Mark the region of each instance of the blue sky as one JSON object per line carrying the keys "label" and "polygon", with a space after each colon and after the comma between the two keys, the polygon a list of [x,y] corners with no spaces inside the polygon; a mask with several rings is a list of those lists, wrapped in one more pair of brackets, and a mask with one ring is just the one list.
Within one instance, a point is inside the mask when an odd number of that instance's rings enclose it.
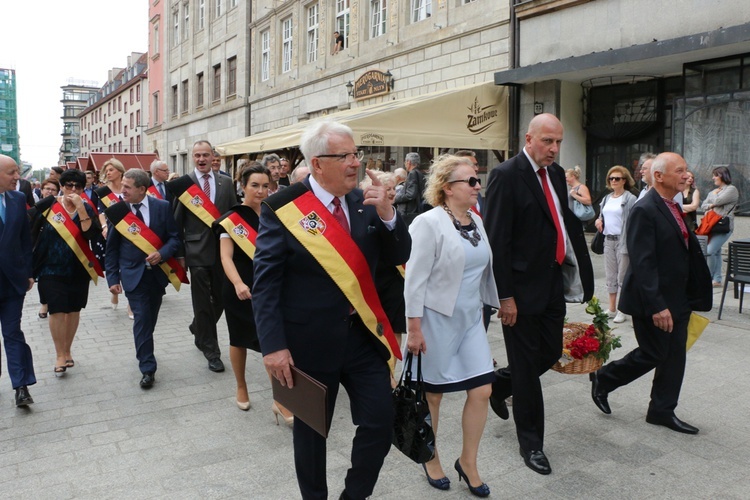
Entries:
{"label": "blue sky", "polygon": [[119,0],[115,2],[104,2],[96,0],[41,0],[35,2],[19,1],[5,2],[2,9],[3,25],[0,29],[0,67],[14,69],[16,73],[21,158],[39,168],[56,165],[61,144],[62,120],[61,86],[67,84],[69,79],[91,81],[101,85],[106,81],[109,70],[115,67],[124,67],[131,52],[145,52],[148,47],[148,0]]}

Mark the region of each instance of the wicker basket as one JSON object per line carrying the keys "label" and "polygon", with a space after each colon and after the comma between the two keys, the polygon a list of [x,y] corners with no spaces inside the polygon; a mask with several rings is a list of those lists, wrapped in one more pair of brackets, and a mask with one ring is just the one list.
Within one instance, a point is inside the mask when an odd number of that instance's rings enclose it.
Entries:
{"label": "wicker basket", "polygon": [[[551,368],[559,373],[568,374],[586,374],[597,370],[603,365],[603,361],[590,354],[579,360],[577,359],[563,366],[557,361]],[[589,325],[585,323],[569,323],[564,325],[563,330],[563,345],[564,345],[584,334]]]}

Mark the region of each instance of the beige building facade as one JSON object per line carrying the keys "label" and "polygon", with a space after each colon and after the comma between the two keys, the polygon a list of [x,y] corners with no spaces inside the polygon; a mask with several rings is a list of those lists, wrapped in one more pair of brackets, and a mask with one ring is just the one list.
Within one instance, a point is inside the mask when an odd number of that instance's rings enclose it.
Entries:
{"label": "beige building facade", "polygon": [[158,0],[165,3],[159,35],[166,45],[162,58],[164,79],[160,102],[164,104],[164,115],[160,123],[160,158],[168,162],[173,171],[184,174],[193,169],[190,154],[194,141],[207,140],[215,144],[247,135],[249,120],[247,103],[249,92],[248,68],[249,50],[248,25],[250,21],[250,2],[241,0]]}
{"label": "beige building facade", "polygon": [[[252,92],[248,102],[250,118],[249,135],[259,134],[324,116],[335,117],[337,112],[415,98],[444,90],[492,81],[495,72],[508,67],[508,40],[509,18],[507,4],[496,0],[409,0],[398,2],[379,0],[302,0],[285,1],[262,0],[252,3],[252,21],[249,26],[252,49],[250,53],[249,81]],[[367,148],[368,159],[384,161],[385,166],[401,166],[404,154],[413,148],[386,145]],[[357,81],[366,74],[373,75],[375,92],[370,92],[366,87],[354,88]],[[431,148],[420,148],[424,163],[440,151],[441,144],[436,140]],[[413,127],[429,130],[430,125],[414,115]],[[337,52],[334,32],[338,32],[342,47]],[[493,154],[488,151],[482,153],[486,159]]]}

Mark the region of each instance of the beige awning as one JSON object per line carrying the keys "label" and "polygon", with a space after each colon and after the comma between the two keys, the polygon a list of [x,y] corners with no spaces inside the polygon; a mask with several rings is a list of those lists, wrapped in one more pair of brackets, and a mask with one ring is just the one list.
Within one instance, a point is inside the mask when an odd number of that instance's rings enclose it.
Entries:
{"label": "beige awning", "polygon": [[495,85],[493,81],[461,87],[443,90],[428,94],[351,109],[250,136],[217,146],[217,150],[224,155],[234,155],[274,150],[298,146],[304,129],[318,120],[332,119],[352,127],[355,142],[361,146],[431,147],[508,150],[507,115],[507,92],[505,87]]}

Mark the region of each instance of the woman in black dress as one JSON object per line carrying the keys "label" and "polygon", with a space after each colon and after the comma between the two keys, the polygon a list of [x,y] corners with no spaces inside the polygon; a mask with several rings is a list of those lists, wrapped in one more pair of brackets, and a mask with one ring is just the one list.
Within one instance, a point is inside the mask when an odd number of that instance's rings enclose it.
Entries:
{"label": "woman in black dress", "polygon": [[[253,259],[255,248],[254,243],[258,228],[261,203],[268,197],[268,189],[270,182],[270,172],[258,162],[251,162],[240,172],[240,182],[244,195],[243,204],[236,205],[214,223],[214,227],[220,238],[220,257],[226,277],[223,287],[224,308],[230,339],[230,360],[236,380],[236,404],[243,411],[250,409],[250,404],[245,374],[247,348],[260,353],[260,347],[254,322],[250,287],[253,280]],[[278,420],[279,414],[287,423],[294,418],[275,402],[271,408]]]}
{"label": "woman in black dress", "polygon": [[60,176],[61,196],[56,199],[48,197],[38,202],[33,227],[40,227],[33,252],[34,276],[37,280],[40,294],[48,304],[49,326],[56,352],[55,375],[61,376],[75,364],[70,351],[79,323],[81,309],[87,305],[90,279],[103,274],[90,247],[90,241],[102,230],[93,210],[80,196],[86,183],[85,174],[79,170],[65,170]]}

